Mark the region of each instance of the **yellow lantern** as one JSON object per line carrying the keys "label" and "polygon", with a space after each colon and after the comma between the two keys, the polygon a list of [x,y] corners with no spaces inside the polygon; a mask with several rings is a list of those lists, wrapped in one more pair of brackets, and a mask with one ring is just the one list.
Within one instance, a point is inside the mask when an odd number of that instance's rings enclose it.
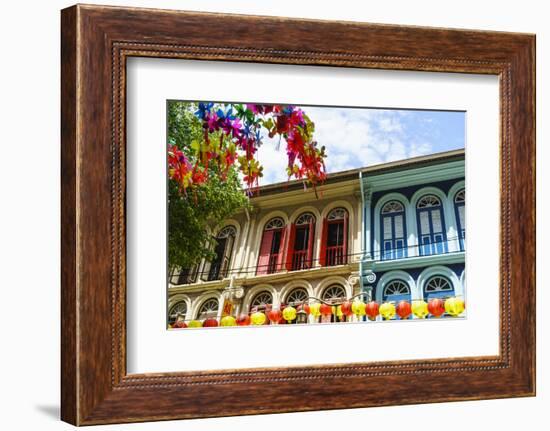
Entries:
{"label": "yellow lantern", "polygon": [[364,316],[366,313],[366,305],[363,301],[357,300],[355,300],[352,304],[352,312],[357,316]]}
{"label": "yellow lantern", "polygon": [[447,299],[446,298],[444,306],[445,308],[445,312],[454,317],[458,316],[464,311],[465,307],[464,301],[460,298],[456,297],[451,297]]}
{"label": "yellow lantern", "polygon": [[336,314],[339,319],[342,319],[343,315],[342,309],[341,305],[338,305],[336,309]]}
{"label": "yellow lantern", "polygon": [[197,320],[192,320],[188,323],[188,327],[191,328],[199,328],[203,326],[201,321]]}
{"label": "yellow lantern", "polygon": [[251,321],[252,325],[261,325],[265,324],[266,320],[267,319],[265,314],[261,312],[256,312],[251,315]]}
{"label": "yellow lantern", "polygon": [[386,320],[392,319],[395,315],[396,314],[396,310],[395,305],[391,302],[385,302],[380,306],[379,311],[381,316]]}
{"label": "yellow lantern", "polygon": [[235,317],[229,315],[223,317],[220,322],[220,326],[236,326],[237,323]]}
{"label": "yellow lantern", "polygon": [[284,319],[287,321],[291,321],[295,319],[296,318],[296,314],[297,312],[295,308],[291,306],[286,306],[288,307],[285,307],[282,314]]}
{"label": "yellow lantern", "polygon": [[319,317],[321,314],[320,310],[321,306],[321,304],[319,303],[314,303],[309,306],[310,310],[310,314],[315,317]]}
{"label": "yellow lantern", "polygon": [[421,300],[413,300],[411,306],[412,304],[412,311],[415,316],[422,319],[426,317],[429,314],[428,305],[425,301]]}

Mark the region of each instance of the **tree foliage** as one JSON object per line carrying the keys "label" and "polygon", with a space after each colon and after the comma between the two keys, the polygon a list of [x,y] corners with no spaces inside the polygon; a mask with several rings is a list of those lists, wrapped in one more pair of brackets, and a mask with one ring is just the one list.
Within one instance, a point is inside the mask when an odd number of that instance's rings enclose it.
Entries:
{"label": "tree foliage", "polygon": [[[213,164],[208,167],[209,175],[209,181],[198,184],[186,193],[181,193],[180,185],[171,178],[168,182],[168,241],[169,269],[182,268],[189,268],[200,262],[202,258],[214,259],[211,231],[225,220],[237,212],[248,207],[248,200],[242,189],[235,167],[231,167],[221,175],[217,165]],[[182,102],[170,102],[168,108],[168,141],[171,146],[176,145],[188,154],[192,154],[193,143],[200,139],[202,134],[202,126],[200,120],[193,114],[197,104]]]}

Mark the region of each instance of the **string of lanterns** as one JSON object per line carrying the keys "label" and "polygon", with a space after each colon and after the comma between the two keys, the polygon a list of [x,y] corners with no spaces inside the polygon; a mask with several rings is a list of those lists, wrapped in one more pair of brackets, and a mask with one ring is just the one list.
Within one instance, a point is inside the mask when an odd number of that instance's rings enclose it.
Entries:
{"label": "string of lanterns", "polygon": [[277,324],[281,322],[292,323],[295,319],[297,323],[307,323],[308,316],[313,316],[314,320],[321,317],[321,321],[328,323],[334,314],[341,322],[355,316],[359,319],[365,316],[373,322],[379,315],[384,320],[391,320],[397,317],[401,320],[409,319],[413,315],[418,319],[424,319],[430,317],[440,318],[445,314],[452,317],[458,317],[466,310],[465,301],[459,296],[444,298],[432,298],[427,302],[423,300],[402,301],[386,301],[379,305],[376,301],[364,302],[358,298],[359,294],[353,301],[346,300],[338,304],[330,304],[317,298],[307,298],[318,301],[311,304],[304,302],[296,307],[290,305],[285,307],[281,310],[273,309],[265,312],[261,311],[255,311],[250,314],[242,314],[237,317],[229,315],[223,316],[219,321],[214,318],[208,318],[203,321],[194,319],[187,322],[182,318],[178,318],[169,328],[181,329],[185,328],[247,326],[258,326],[265,325],[268,321],[272,324]]}

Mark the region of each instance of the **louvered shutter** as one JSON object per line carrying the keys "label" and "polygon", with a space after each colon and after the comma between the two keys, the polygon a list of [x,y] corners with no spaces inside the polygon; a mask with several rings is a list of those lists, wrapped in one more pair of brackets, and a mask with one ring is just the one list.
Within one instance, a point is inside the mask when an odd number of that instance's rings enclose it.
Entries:
{"label": "louvered shutter", "polygon": [[[290,229],[289,238],[286,256],[285,266],[288,271],[291,271],[292,269],[294,251],[296,232],[296,226],[294,223],[290,225]],[[281,244],[281,249],[283,245],[284,244]]]}
{"label": "louvered shutter", "polygon": [[267,274],[272,243],[274,231],[272,230],[263,231],[263,235],[260,247],[260,251],[258,259],[257,269],[256,274],[258,275]]}
{"label": "louvered shutter", "polygon": [[322,224],[321,244],[320,249],[319,258],[319,262],[321,266],[326,266],[326,250],[327,246],[328,230],[328,222],[326,218],[324,218]]}

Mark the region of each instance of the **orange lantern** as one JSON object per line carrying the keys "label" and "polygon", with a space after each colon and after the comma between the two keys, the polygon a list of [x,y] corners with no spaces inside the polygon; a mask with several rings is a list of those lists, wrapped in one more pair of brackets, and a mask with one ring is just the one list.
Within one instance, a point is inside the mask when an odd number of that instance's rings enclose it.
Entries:
{"label": "orange lantern", "polygon": [[203,327],[216,327],[218,326],[218,322],[216,319],[212,318],[207,318],[203,323]]}
{"label": "orange lantern", "polygon": [[368,303],[367,303],[365,307],[365,311],[367,316],[371,319],[375,319],[376,317],[379,313],[379,305],[376,301],[372,301]]}
{"label": "orange lantern", "polygon": [[433,298],[429,300],[428,305],[428,310],[432,315],[436,317],[440,317],[445,311],[444,305],[444,301],[442,299],[438,298]]}
{"label": "orange lantern", "polygon": [[324,303],[320,305],[320,311],[321,315],[326,316],[328,316],[332,314],[332,306]]}
{"label": "orange lantern", "polygon": [[412,311],[411,306],[411,304],[407,301],[403,300],[398,303],[398,304],[396,308],[396,312],[397,314],[401,319],[405,319],[409,317]]}
{"label": "orange lantern", "polygon": [[187,325],[184,320],[178,320],[173,324],[172,328],[179,328],[177,329],[187,328]]}
{"label": "orange lantern", "polygon": [[246,314],[241,314],[237,319],[237,325],[242,326],[246,326],[250,325],[251,321],[250,316]]}
{"label": "orange lantern", "polygon": [[271,309],[268,313],[268,317],[269,319],[272,324],[276,324],[280,321],[282,317],[282,313],[281,312],[279,309]]}
{"label": "orange lantern", "polygon": [[341,304],[340,309],[342,315],[348,316],[348,317],[353,315],[352,306],[351,302],[347,301],[346,301]]}

